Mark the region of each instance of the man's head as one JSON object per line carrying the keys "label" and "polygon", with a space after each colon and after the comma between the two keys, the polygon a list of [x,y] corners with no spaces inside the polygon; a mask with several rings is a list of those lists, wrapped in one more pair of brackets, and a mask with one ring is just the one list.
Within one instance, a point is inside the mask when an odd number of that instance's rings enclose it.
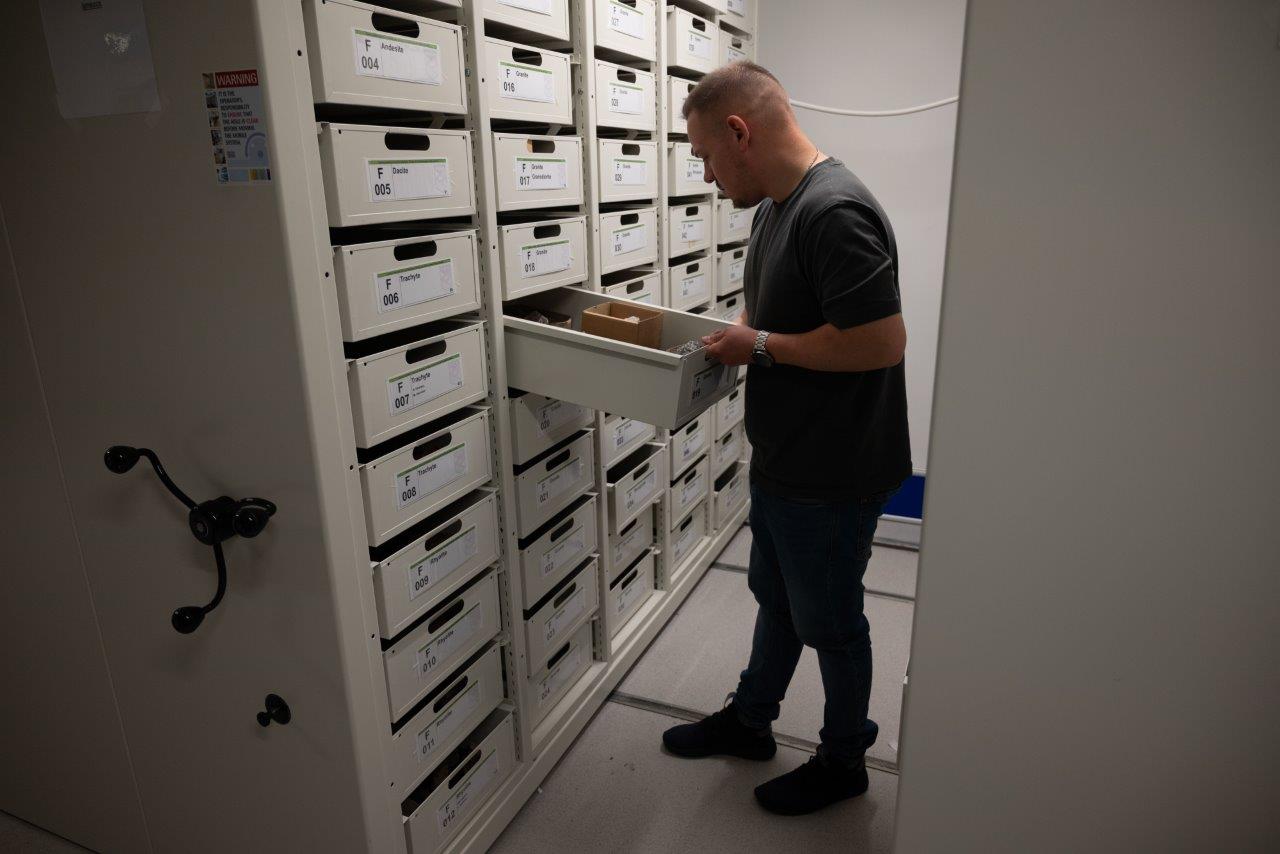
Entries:
{"label": "man's head", "polygon": [[771,177],[790,148],[805,139],[798,129],[785,89],[769,71],[752,62],[737,61],[707,74],[689,94],[683,108],[693,153],[704,160],[704,180],[717,184],[737,207],[752,207],[767,195]]}

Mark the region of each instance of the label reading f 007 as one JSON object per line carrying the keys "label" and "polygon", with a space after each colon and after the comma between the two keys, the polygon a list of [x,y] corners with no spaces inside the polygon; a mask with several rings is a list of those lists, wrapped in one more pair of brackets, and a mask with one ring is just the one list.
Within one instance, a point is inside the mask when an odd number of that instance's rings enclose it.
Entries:
{"label": "label reading f 007", "polygon": [[418,733],[416,740],[416,754],[419,762],[427,761],[440,743],[447,740],[478,706],[480,699],[480,683],[472,684],[464,693],[457,698],[429,725]]}
{"label": "label reading f 007", "polygon": [[566,537],[543,556],[540,568],[542,577],[547,577],[565,565],[571,563],[585,551],[586,543],[584,528],[580,525],[570,532]]}
{"label": "label reading f 007", "polygon": [[389,414],[393,416],[399,415],[463,387],[464,381],[461,354],[455,354],[389,379],[387,383],[389,403]]}
{"label": "label reading f 007", "polygon": [[585,591],[579,590],[568,601],[554,612],[544,623],[544,641],[551,644],[561,633],[564,628],[578,618],[585,610],[586,606]]}
{"label": "label reading f 007", "polygon": [[534,278],[570,269],[573,263],[572,248],[568,239],[540,244],[521,245],[521,278]]}
{"label": "label reading f 007", "polygon": [[423,558],[412,564],[408,568],[409,597],[411,601],[417,598],[461,567],[478,553],[478,535],[476,526],[472,526],[440,546]]}
{"label": "label reading f 007", "polygon": [[469,814],[473,804],[479,802],[498,774],[499,768],[497,752],[493,750],[456,788],[452,796],[441,805],[437,812],[437,822],[439,831],[442,835],[446,833]]}
{"label": "label reading f 007", "polygon": [[680,238],[681,242],[694,242],[704,240],[706,235],[705,226],[705,220],[698,218],[692,219],[685,219],[680,222]]}
{"label": "label reading f 007", "polygon": [[611,251],[613,256],[619,256],[644,249],[648,247],[647,230],[646,225],[636,225],[615,230],[612,232]]}
{"label": "label reading f 007", "polygon": [[430,198],[449,197],[452,192],[451,181],[447,161],[443,158],[422,159],[370,160],[366,162],[370,201],[375,203]]}
{"label": "label reading f 007", "polygon": [[644,90],[640,87],[610,81],[608,85],[609,108],[611,112],[632,115],[639,115],[643,113],[643,94]]}
{"label": "label reading f 007", "polygon": [[691,56],[708,61],[713,58],[713,38],[694,30],[687,30],[686,50]]}
{"label": "label reading f 007", "polygon": [[568,177],[567,160],[563,158],[536,158],[516,157],[515,162],[515,176],[517,189],[521,191],[542,191],[568,188]]}
{"label": "label reading f 007", "polygon": [[397,509],[402,509],[432,494],[448,484],[466,475],[468,466],[465,442],[441,452],[398,474],[395,481],[395,501]]}
{"label": "label reading f 007", "polygon": [[612,180],[613,186],[643,186],[647,181],[647,164],[644,160],[631,158],[615,158],[613,162]]}
{"label": "label reading f 007", "polygon": [[544,505],[556,498],[582,479],[584,465],[581,457],[576,457],[562,465],[537,482],[536,489],[536,499],[539,506]]}
{"label": "label reading f 007", "polygon": [[704,176],[704,164],[700,158],[692,157],[687,157],[685,161],[684,180],[688,182],[698,182],[703,180]]}
{"label": "label reading f 007", "polygon": [[373,276],[375,303],[379,313],[389,312],[454,295],[458,292],[451,258],[380,273]]}
{"label": "label reading f 007", "polygon": [[612,30],[626,36],[637,39],[644,39],[644,15],[637,10],[613,0],[609,0],[608,27]]}
{"label": "label reading f 007", "polygon": [[686,277],[681,280],[680,291],[682,299],[687,299],[704,294],[707,290],[706,285],[706,277],[704,273],[699,273]]}
{"label": "label reading f 007", "polygon": [[439,45],[390,36],[367,30],[355,29],[353,33],[355,72],[360,75],[430,85],[441,85],[442,79]]}
{"label": "label reading f 007", "polygon": [[446,628],[434,639],[419,650],[416,661],[416,670],[419,678],[425,680],[443,662],[448,662],[455,652],[462,647],[483,626],[483,615],[480,609],[480,604],[476,604]]}
{"label": "label reading f 007", "polygon": [[551,71],[527,65],[505,62],[500,62],[501,97],[509,99],[555,104],[554,77]]}

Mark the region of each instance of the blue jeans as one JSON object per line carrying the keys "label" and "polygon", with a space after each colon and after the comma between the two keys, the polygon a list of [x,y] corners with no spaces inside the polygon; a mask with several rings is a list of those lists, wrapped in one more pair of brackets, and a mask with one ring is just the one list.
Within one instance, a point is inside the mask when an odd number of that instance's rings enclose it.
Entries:
{"label": "blue jeans", "polygon": [[878,725],[867,718],[872,672],[870,629],[863,610],[863,580],[878,519],[893,491],[841,503],[806,504],[771,495],[752,485],[750,522],[753,538],[747,582],[759,605],[749,663],[741,675],[734,701],[741,722],[755,728],[767,727],[779,717],[780,707],[804,646],[816,649],[825,693],[824,719],[819,754],[830,763],[855,765],[877,738]]}

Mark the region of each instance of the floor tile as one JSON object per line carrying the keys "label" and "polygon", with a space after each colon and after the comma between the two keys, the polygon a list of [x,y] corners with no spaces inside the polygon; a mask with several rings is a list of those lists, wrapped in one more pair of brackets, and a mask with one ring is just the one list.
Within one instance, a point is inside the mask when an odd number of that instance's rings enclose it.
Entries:
{"label": "floor tile", "polygon": [[888,594],[915,600],[917,577],[918,552],[908,549],[883,546],[875,546],[864,579],[864,586],[868,591]]}
{"label": "floor tile", "polygon": [[734,567],[745,570],[748,564],[751,542],[751,533],[749,527],[744,526],[739,531],[716,559],[715,563]]}
{"label": "floor tile", "polygon": [[607,702],[492,848],[492,854],[538,854],[556,852],[625,852],[639,854],[835,851],[890,852],[897,783],[897,776],[872,770],[869,793],[810,816],[783,819],[766,813],[754,802],[753,787],[808,760],[804,752],[783,747],[772,761],[760,763],[718,758],[687,760],[668,755],[660,747],[661,732],[678,721],[653,713]]}

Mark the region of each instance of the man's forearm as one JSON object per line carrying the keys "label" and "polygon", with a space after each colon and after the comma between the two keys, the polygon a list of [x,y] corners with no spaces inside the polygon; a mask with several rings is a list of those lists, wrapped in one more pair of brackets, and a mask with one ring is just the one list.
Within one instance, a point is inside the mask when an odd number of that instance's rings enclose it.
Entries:
{"label": "man's forearm", "polygon": [[813,370],[837,372],[856,372],[876,370],[893,366],[902,361],[905,344],[905,330],[900,314],[844,330],[828,324],[805,333],[793,334],[773,333],[768,337],[766,347],[777,363],[797,366]]}

